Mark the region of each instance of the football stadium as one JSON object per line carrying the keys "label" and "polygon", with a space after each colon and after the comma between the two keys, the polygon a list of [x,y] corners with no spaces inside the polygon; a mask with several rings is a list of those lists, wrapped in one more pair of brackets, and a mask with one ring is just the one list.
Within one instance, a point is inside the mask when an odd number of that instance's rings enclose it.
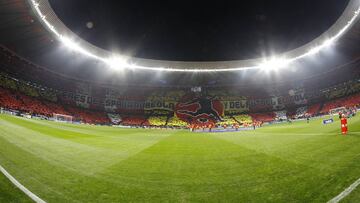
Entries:
{"label": "football stadium", "polygon": [[195,1],[163,2],[158,1],[34,0],[1,0],[0,8],[0,202],[254,202],[303,202],[360,203],[360,115],[360,43],[360,0],[272,1],[261,0],[228,2]]}

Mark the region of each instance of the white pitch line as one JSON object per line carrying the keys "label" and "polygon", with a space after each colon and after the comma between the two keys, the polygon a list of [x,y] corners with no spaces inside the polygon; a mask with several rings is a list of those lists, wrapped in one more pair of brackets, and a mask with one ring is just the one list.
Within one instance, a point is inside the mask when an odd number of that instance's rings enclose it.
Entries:
{"label": "white pitch line", "polygon": [[341,201],[341,200],[347,196],[360,185],[360,178],[356,181],[341,193],[337,196],[326,203],[337,203]]}
{"label": "white pitch line", "polygon": [[38,203],[46,203],[46,202],[33,193],[24,186],[19,182],[10,174],[0,165],[0,170],[13,184],[23,192],[30,198],[35,202]]}

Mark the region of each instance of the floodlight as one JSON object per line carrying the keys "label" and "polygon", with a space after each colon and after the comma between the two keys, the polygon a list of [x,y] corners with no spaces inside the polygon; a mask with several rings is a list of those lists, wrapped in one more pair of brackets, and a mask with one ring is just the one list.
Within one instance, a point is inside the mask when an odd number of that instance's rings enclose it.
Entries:
{"label": "floodlight", "polygon": [[108,65],[110,67],[114,69],[118,69],[119,71],[119,69],[128,68],[130,67],[130,65],[125,58],[117,56],[113,57],[112,57],[106,60],[106,62]]}
{"label": "floodlight", "polygon": [[[168,65],[166,61],[157,63],[151,66],[147,65],[141,65],[136,63],[130,64],[126,60],[121,57],[113,59],[113,58],[108,59],[110,54],[107,51],[93,48],[94,46],[86,42],[76,43],[76,41],[72,41],[71,38],[78,39],[77,35],[65,37],[64,33],[69,33],[67,27],[58,19],[54,19],[54,12],[52,9],[48,0],[28,0],[37,15],[39,20],[62,42],[70,49],[104,62],[113,68],[116,67],[123,67],[135,69],[176,72],[210,72],[231,71],[235,71],[253,69],[257,69],[276,70],[285,67],[295,61],[320,52],[325,48],[332,45],[337,40],[354,24],[360,14],[360,0],[351,0],[346,11],[338,21],[339,23],[335,24],[331,29],[336,26],[338,27],[332,30],[331,35],[327,40],[323,41],[318,40],[315,47],[304,49],[296,55],[287,56],[286,58],[281,58],[277,57],[267,60],[259,65],[245,64],[238,66],[233,66],[233,62],[229,62],[230,66],[223,68],[225,62],[221,62],[219,66],[215,68],[200,68],[195,66],[191,68],[175,67]],[[183,62],[177,62],[171,64],[186,64]],[[253,64],[257,63],[262,59],[256,59]],[[146,60],[141,59],[142,63],[146,64]],[[131,61],[137,61],[136,57]],[[149,63],[154,64],[154,60]],[[50,16],[48,20],[46,15]]]}
{"label": "floodlight", "polygon": [[276,58],[274,57],[269,60],[266,60],[261,64],[257,67],[263,70],[277,70],[281,68],[283,68],[289,65],[292,62],[288,59],[282,58]]}
{"label": "floodlight", "polygon": [[82,50],[81,49],[81,47],[77,44],[68,38],[66,37],[62,37],[60,38],[62,43],[67,47],[70,49],[78,51]]}
{"label": "floodlight", "polygon": [[328,47],[333,45],[334,43],[334,39],[330,39],[326,40],[323,44],[323,47]]}
{"label": "floodlight", "polygon": [[316,54],[320,52],[322,47],[318,46],[318,47],[313,48],[307,52],[309,54],[307,55],[312,55]]}
{"label": "floodlight", "polygon": [[82,47],[77,43],[71,39],[67,37],[61,36],[60,35],[60,39],[63,44],[68,48],[71,50],[78,52],[83,54],[103,61],[103,58],[99,57],[98,56],[93,54]]}

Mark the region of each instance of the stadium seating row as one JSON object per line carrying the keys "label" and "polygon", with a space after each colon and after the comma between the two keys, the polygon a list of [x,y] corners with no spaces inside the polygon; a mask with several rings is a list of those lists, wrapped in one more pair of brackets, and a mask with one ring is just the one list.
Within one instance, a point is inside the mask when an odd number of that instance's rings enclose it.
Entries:
{"label": "stadium seating row", "polygon": [[150,124],[148,120],[146,118],[142,117],[138,116],[140,117],[132,116],[126,116],[128,117],[123,117],[121,124],[123,125],[132,126],[149,126]]}
{"label": "stadium seating row", "polygon": [[266,113],[262,113],[250,114],[250,115],[252,118],[253,122],[270,122],[274,121],[275,117],[275,113],[273,112],[268,112]]}
{"label": "stadium seating row", "polygon": [[240,115],[234,115],[233,118],[238,122],[242,124],[247,125],[252,124],[253,120],[250,115],[244,114]]}
{"label": "stadium seating row", "polygon": [[315,116],[320,112],[321,108],[321,104],[313,104],[315,105],[310,106],[307,111],[306,114],[309,116]]}
{"label": "stadium seating row", "polygon": [[228,126],[232,126],[238,124],[238,123],[233,117],[227,116],[225,116],[221,119],[223,119],[223,121],[217,123],[217,125],[219,125],[224,126],[224,125]]}
{"label": "stadium seating row", "polygon": [[[75,121],[80,121],[86,123],[90,123],[94,124],[101,123],[111,123],[109,117],[103,112],[94,111],[77,107],[73,107],[68,105],[62,105],[59,103],[51,102],[51,100],[43,99],[44,97],[40,96],[39,88],[35,88],[31,85],[26,86],[26,82],[20,82],[3,75],[1,75],[0,80],[1,84],[0,89],[0,106],[6,108],[34,114],[44,115],[50,117],[55,113],[58,114],[69,115],[73,116]],[[253,123],[264,122],[270,122],[276,120],[283,120],[288,118],[298,118],[310,116],[315,116],[321,114],[327,114],[332,109],[340,107],[352,107],[360,105],[360,94],[358,93],[354,95],[330,101],[323,104],[319,103],[309,106],[304,106],[288,112],[284,111],[260,113],[254,113],[246,115],[225,116],[223,122],[218,123],[218,125],[226,125],[230,126],[238,123],[250,125]],[[142,125],[163,126],[167,124],[169,126],[187,126],[189,124],[179,119],[175,116],[168,119],[168,116],[152,116],[148,119],[141,117],[136,117],[127,116],[120,122],[124,125]],[[51,97],[51,90],[48,95]],[[182,91],[178,93],[181,95]]]}
{"label": "stadium seating row", "polygon": [[360,94],[356,94],[352,96],[339,99],[338,99],[331,101],[325,103],[321,111],[322,114],[327,114],[332,109],[342,107],[348,107],[346,108],[357,106],[360,104]]}
{"label": "stadium seating row", "polygon": [[8,89],[0,88],[0,106],[4,108],[15,110],[22,112],[30,113],[36,115],[43,115],[48,117],[52,117],[54,113],[55,114],[60,114],[73,116],[75,121],[80,121],[85,123],[94,124],[104,124],[109,123],[109,118],[102,112],[95,112],[88,110],[72,107],[67,106],[66,108],[57,103],[53,103],[46,101],[42,101],[37,98],[31,97],[23,94],[19,92],[14,92]]}
{"label": "stadium seating row", "polygon": [[188,123],[179,119],[176,115],[170,118],[169,119],[167,125],[167,126],[174,127],[184,127],[188,126]]}
{"label": "stadium seating row", "polygon": [[148,118],[148,121],[151,126],[164,126],[166,125],[167,117],[168,116],[152,116]]}
{"label": "stadium seating row", "polygon": [[[110,119],[102,112],[94,112],[86,109],[82,109],[75,107],[64,106],[47,101],[42,101],[36,98],[31,97],[24,94],[0,87],[0,106],[5,108],[12,109],[33,114],[44,115],[50,117],[55,113],[58,114],[69,115],[73,116],[75,121],[79,121],[92,124],[105,124],[110,123]],[[295,115],[292,115],[291,118],[298,118],[306,116],[314,116],[319,113],[326,114],[332,109],[340,107],[352,107],[360,105],[360,94],[355,95],[328,102],[326,102],[321,109],[321,104],[316,104],[309,107],[301,107],[296,110]],[[232,126],[239,123],[246,125],[252,125],[252,123],[271,122],[278,118],[285,118],[286,112],[282,111],[283,112],[276,112],[258,113],[247,115],[224,116],[223,121],[216,124],[220,125]],[[167,126],[174,126],[183,127],[189,125],[189,124],[174,116],[168,119],[167,116],[151,116],[148,120],[144,117],[128,116],[122,119],[121,123],[122,125],[149,126],[164,126],[168,120]],[[203,125],[206,126],[213,123],[209,123]]]}

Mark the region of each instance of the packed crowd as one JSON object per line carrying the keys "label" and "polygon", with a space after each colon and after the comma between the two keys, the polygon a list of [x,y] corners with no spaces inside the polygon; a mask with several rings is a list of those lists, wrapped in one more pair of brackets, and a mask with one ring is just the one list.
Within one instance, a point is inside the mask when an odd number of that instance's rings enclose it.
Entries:
{"label": "packed crowd", "polygon": [[[0,87],[0,107],[29,113],[33,115],[42,115],[50,118],[54,114],[72,115],[76,121],[93,124],[108,124],[112,122],[107,115],[103,112],[94,111],[73,106],[63,105],[50,101],[42,99],[40,95],[35,93],[34,89],[28,87],[29,95],[22,93],[19,89],[26,92],[26,88],[19,88],[17,83],[6,82],[8,83],[2,83],[2,86],[9,86],[14,88],[12,89]],[[292,112],[281,111],[276,112],[254,113],[228,116],[224,116],[222,121],[215,123],[208,123],[203,125],[205,125],[236,126],[234,125],[249,126],[255,124],[267,122],[272,122],[276,120],[281,120],[301,118],[316,116],[324,114],[328,114],[330,110],[338,107],[359,108],[360,100],[360,93],[358,93],[350,96],[326,102],[322,104],[320,103],[308,106],[303,106],[298,108]],[[140,126],[154,126],[185,127],[193,124],[181,120],[175,116],[159,116],[153,115],[147,118],[146,116],[133,116],[129,115],[122,118],[122,120],[118,122],[123,125]]]}
{"label": "packed crowd", "polygon": [[188,123],[184,121],[179,119],[176,115],[173,115],[173,116],[169,118],[167,125],[167,126],[172,127],[184,127],[188,125]]}
{"label": "packed crowd", "polygon": [[148,118],[149,124],[151,126],[166,126],[168,118],[167,116],[152,116]]}
{"label": "packed crowd", "polygon": [[[108,124],[112,123],[116,124],[138,126],[159,126],[182,127],[193,125],[199,125],[197,121],[184,121],[178,118],[174,113],[174,109],[168,109],[169,112],[164,114],[163,110],[151,110],[152,114],[148,115],[140,110],[136,116],[128,112],[123,116],[121,111],[110,112],[111,114],[103,109],[88,109],[80,107],[74,102],[67,103],[62,100],[59,93],[64,89],[70,90],[67,86],[75,87],[59,75],[52,73],[45,72],[39,67],[27,61],[4,49],[3,49],[0,55],[1,66],[0,75],[0,107],[21,112],[28,113],[32,115],[41,115],[49,118],[56,114],[71,115],[74,121],[93,124]],[[219,122],[210,121],[204,122],[204,126],[212,125],[229,126],[237,126],[235,125],[248,126],[257,125],[260,123],[311,117],[329,113],[330,110],[338,107],[359,108],[360,100],[360,81],[353,78],[345,82],[337,83],[329,87],[311,92],[307,92],[305,99],[311,102],[307,105],[296,105],[292,102],[289,106],[285,105],[280,111],[276,110],[270,105],[266,108],[254,109],[248,108],[247,111],[240,112],[228,110]],[[159,90],[150,91],[146,97],[146,100],[153,101],[169,101],[174,103],[188,99],[184,97],[188,94],[185,90]],[[246,100],[251,94],[246,93],[247,96],[239,96],[238,92],[234,90],[213,89],[206,92],[210,95],[216,95],[219,100],[237,101]],[[30,71],[29,74],[20,74],[26,71]],[[359,74],[358,68],[353,70],[358,70],[353,74]]]}
{"label": "packed crowd", "polygon": [[19,92],[15,92],[11,90],[0,87],[0,107],[9,110],[14,110],[19,113],[28,113],[34,116],[41,116],[45,117],[50,118],[55,114],[59,114],[68,115],[73,117],[75,122],[76,121],[91,124],[109,124],[109,119],[104,112],[97,112],[84,109],[81,109],[77,107],[65,106],[60,105],[60,104],[42,100],[38,98],[29,96]]}
{"label": "packed crowd", "polygon": [[122,122],[121,123],[122,125],[131,126],[149,126],[150,124],[148,120],[144,117],[140,116],[126,116],[122,118]]}
{"label": "packed crowd", "polygon": [[325,114],[327,113],[332,109],[342,107],[347,107],[349,108],[359,106],[360,102],[360,94],[356,94],[348,97],[338,99],[331,101],[325,103],[321,111],[319,111],[323,114]]}

